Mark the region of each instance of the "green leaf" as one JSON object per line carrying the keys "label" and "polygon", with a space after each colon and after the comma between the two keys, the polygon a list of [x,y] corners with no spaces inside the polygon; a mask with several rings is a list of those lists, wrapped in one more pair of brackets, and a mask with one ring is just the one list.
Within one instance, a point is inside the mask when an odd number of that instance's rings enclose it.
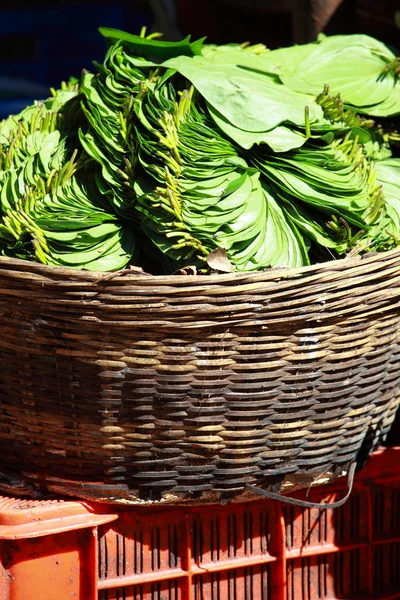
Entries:
{"label": "green leaf", "polygon": [[307,141],[305,135],[287,126],[278,126],[269,131],[259,132],[245,131],[242,129],[234,126],[217,111],[212,106],[208,105],[208,109],[210,114],[218,127],[227,135],[240,146],[245,149],[251,149],[255,144],[265,143],[275,152],[285,152],[302,146]]}
{"label": "green leaf", "polygon": [[140,55],[139,56],[156,58],[160,60],[165,60],[177,56],[192,56],[201,54],[202,45],[205,38],[192,42],[190,40],[190,36],[179,42],[173,42],[163,41],[145,38],[112,28],[99,27],[99,32],[112,43],[119,41],[123,42],[126,47]]}
{"label": "green leaf", "polygon": [[164,66],[175,69],[190,81],[211,106],[230,123],[237,128],[252,132],[269,131],[287,120],[299,126],[305,126],[305,106],[309,105],[310,122],[322,118],[322,111],[311,96],[295,92],[276,82],[274,78],[269,75],[247,70],[231,65],[212,64],[203,57],[197,56],[192,58],[181,56],[164,62]]}

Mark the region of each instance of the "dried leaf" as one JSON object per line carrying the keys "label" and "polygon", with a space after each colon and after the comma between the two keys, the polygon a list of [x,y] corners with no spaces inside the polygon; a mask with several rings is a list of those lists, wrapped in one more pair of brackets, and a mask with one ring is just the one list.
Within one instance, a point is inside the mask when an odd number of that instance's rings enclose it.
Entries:
{"label": "dried leaf", "polygon": [[215,248],[207,257],[207,263],[211,269],[221,272],[226,273],[230,273],[235,271],[231,263],[227,257],[226,250],[223,248]]}

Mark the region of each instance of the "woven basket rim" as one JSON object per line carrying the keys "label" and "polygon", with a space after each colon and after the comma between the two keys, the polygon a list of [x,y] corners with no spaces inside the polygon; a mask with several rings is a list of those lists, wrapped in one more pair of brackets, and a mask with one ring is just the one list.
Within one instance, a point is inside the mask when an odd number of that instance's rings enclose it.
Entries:
{"label": "woven basket rim", "polygon": [[178,274],[166,275],[139,274],[129,269],[112,272],[94,271],[87,271],[70,267],[52,266],[25,260],[6,257],[0,257],[0,270],[12,270],[13,268],[50,279],[60,277],[64,279],[100,284],[104,282],[121,283],[153,283],[163,285],[193,284],[202,285],[207,284],[235,283],[249,281],[276,281],[299,278],[317,273],[323,273],[327,275],[331,272],[347,271],[353,267],[365,266],[369,264],[380,263],[395,258],[397,254],[400,260],[400,247],[388,251],[369,253],[351,258],[347,257],[306,266],[293,268],[282,267],[278,268],[268,268],[263,270],[203,275],[182,275]]}

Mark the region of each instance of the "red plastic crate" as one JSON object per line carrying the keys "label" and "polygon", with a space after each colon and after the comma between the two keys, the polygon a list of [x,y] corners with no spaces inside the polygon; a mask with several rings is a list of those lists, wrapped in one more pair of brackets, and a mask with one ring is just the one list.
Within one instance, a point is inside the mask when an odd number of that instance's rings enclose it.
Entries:
{"label": "red plastic crate", "polygon": [[[2,497],[0,501],[0,600],[63,600],[74,598],[81,600],[271,600],[400,599],[400,448],[389,448],[372,456],[366,467],[356,478],[354,492],[342,508],[334,510],[303,509],[266,500],[234,504],[192,507],[133,507],[89,504],[81,501],[48,501],[38,502]],[[343,494],[345,482],[313,489],[307,499],[315,501],[331,501]]]}

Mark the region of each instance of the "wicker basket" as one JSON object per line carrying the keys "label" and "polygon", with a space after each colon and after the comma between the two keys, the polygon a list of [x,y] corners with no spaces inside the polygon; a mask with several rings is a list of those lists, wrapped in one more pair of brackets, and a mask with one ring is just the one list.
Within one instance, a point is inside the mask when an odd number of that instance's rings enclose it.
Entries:
{"label": "wicker basket", "polygon": [[201,502],[241,497],[246,486],[275,492],[343,475],[355,461],[361,462],[386,435],[399,403],[400,250],[303,268],[230,275],[152,277],[123,272],[109,275],[56,268],[8,259],[0,259],[0,487],[6,491],[42,494],[48,491],[107,501]]}

